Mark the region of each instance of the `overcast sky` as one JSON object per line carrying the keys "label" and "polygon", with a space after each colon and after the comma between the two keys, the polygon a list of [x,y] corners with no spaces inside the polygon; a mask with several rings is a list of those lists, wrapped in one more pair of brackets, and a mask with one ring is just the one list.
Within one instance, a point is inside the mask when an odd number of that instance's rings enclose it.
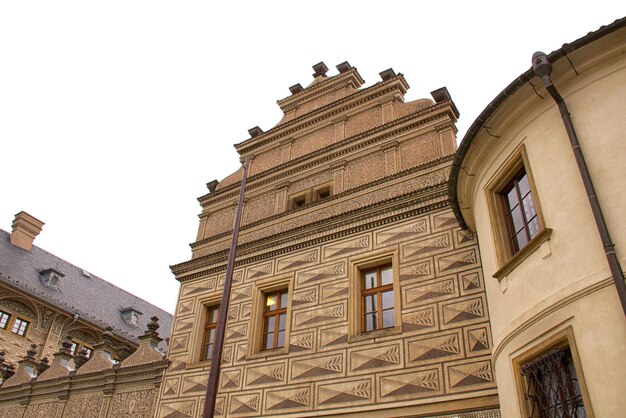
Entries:
{"label": "overcast sky", "polygon": [[623,2],[592,1],[579,8],[575,2],[386,1],[285,1],[223,2],[201,1],[5,1],[0,3],[0,228],[9,231],[14,215],[23,209],[46,223],[35,244],[170,312],[174,312],[179,286],[168,266],[190,259],[189,243],[195,239],[200,208],[196,198],[206,193],[206,182],[224,178],[239,167],[239,158],[232,145],[248,138],[247,129],[257,125],[268,131],[282,116],[275,101],[289,95],[288,87],[299,82],[306,87],[312,80],[312,65],[323,60],[335,76],[335,65],[346,60],[358,69],[368,86],[380,80],[378,73],[390,67],[403,74],[411,87],[406,100],[430,97],[429,92],[446,85],[460,111],[459,141],[478,114],[511,81],[530,67],[530,57],[535,50],[551,51],[621,17],[626,10]]}

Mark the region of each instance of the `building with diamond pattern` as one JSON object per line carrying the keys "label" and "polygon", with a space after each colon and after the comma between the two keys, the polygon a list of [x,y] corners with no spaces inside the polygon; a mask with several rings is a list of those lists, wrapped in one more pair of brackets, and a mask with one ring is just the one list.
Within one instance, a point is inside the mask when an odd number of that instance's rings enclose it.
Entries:
{"label": "building with diamond pattern", "polygon": [[[265,132],[256,127],[249,131],[250,137],[235,146],[242,159],[251,156],[221,370],[216,414],[232,417],[265,416],[372,416],[443,415],[463,411],[477,417],[496,417],[498,403],[491,361],[491,334],[476,236],[460,228],[448,205],[447,184],[455,147],[457,110],[445,86],[431,92],[431,97],[405,103],[404,96],[409,86],[403,75],[390,69],[380,73],[381,80],[367,88],[357,70],[344,61],[331,76],[323,62],[314,66],[313,81],[305,88],[298,84],[290,88],[291,95],[277,102],[284,114],[276,126]],[[218,182],[209,183],[209,193],[199,198],[202,208],[197,239],[192,245],[192,259],[171,268],[182,285],[169,352],[170,366],[163,379],[157,416],[201,416],[206,388],[217,311],[220,303],[235,210],[243,169]]]}

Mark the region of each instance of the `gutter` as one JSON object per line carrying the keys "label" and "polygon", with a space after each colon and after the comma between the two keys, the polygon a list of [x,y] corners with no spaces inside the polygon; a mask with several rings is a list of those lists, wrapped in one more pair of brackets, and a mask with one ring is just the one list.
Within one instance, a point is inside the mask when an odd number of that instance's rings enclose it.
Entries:
{"label": "gutter", "polygon": [[[515,93],[533,78],[535,74],[532,67],[514,80],[486,107],[472,124],[465,135],[458,148],[453,162],[448,185],[448,192],[450,204],[454,214],[462,229],[468,229],[459,205],[457,190],[457,184],[464,159],[474,139],[485,123],[497,110],[506,99]],[[565,44],[559,49],[549,54],[547,58],[550,62],[554,62],[587,45],[626,26],[626,18],[621,18],[606,26],[600,27],[597,31],[591,32],[569,44]]]}
{"label": "gutter", "polygon": [[591,178],[568,108],[564,100],[552,82],[550,75],[552,70],[552,66],[545,53],[541,52],[537,52],[533,54],[532,65],[533,70],[536,75],[541,78],[546,89],[557,105],[564,124],[585,189],[596,225],[616,288],[623,310],[626,317],[626,285],[623,271],[617,258],[612,240]]}

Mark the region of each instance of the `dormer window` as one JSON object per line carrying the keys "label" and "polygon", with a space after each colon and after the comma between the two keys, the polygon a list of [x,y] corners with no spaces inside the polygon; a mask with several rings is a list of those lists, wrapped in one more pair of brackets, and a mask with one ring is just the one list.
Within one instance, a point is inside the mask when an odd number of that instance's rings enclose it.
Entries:
{"label": "dormer window", "polygon": [[50,268],[40,272],[40,279],[43,284],[48,287],[53,289],[58,290],[61,283],[61,278],[65,276],[60,270],[54,268]]}
{"label": "dormer window", "polygon": [[124,308],[120,310],[122,317],[126,323],[137,328],[139,320],[139,316],[143,313],[136,309],[137,308],[127,307],[129,308]]}

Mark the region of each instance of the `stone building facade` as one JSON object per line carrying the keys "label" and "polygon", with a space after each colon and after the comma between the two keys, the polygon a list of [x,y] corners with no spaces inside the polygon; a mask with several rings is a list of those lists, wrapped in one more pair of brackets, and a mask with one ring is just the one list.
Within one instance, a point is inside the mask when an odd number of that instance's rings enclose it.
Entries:
{"label": "stone building facade", "polygon": [[[265,133],[258,126],[249,131],[251,137],[235,146],[242,159],[251,156],[216,407],[217,415],[233,417],[262,416],[426,416],[499,417],[498,402],[491,358],[492,341],[479,248],[474,234],[461,230],[448,204],[447,186],[455,145],[457,110],[445,87],[431,92],[432,98],[406,102],[403,97],[409,87],[404,77],[390,69],[380,73],[381,81],[365,88],[357,70],[346,62],[337,66],[338,75],[328,76],[324,62],[314,66],[314,81],[305,88],[298,84],[290,88],[291,95],[277,102],[285,115],[277,125]],[[234,216],[243,169],[221,181],[208,183],[209,193],[199,198],[202,208],[197,239],[192,245],[192,259],[171,267],[181,286],[168,358],[170,362],[161,386],[157,417],[201,417],[207,381],[215,311],[219,309]]]}
{"label": "stone building facade", "polygon": [[25,357],[20,361],[15,373],[4,382],[0,388],[0,418],[26,418],[35,417],[58,418],[116,418],[125,417],[150,418],[154,416],[157,396],[164,370],[167,366],[167,361],[157,347],[161,339],[158,335],[158,318],[152,317],[143,335],[139,337],[141,342],[138,348],[124,360],[120,362],[115,361],[112,354],[116,349],[114,336],[110,328],[102,333],[100,342],[95,344],[92,354],[88,360],[84,355],[75,359],[71,352],[72,342],[70,338],[64,339],[51,364],[36,360],[37,346],[32,344]]}

